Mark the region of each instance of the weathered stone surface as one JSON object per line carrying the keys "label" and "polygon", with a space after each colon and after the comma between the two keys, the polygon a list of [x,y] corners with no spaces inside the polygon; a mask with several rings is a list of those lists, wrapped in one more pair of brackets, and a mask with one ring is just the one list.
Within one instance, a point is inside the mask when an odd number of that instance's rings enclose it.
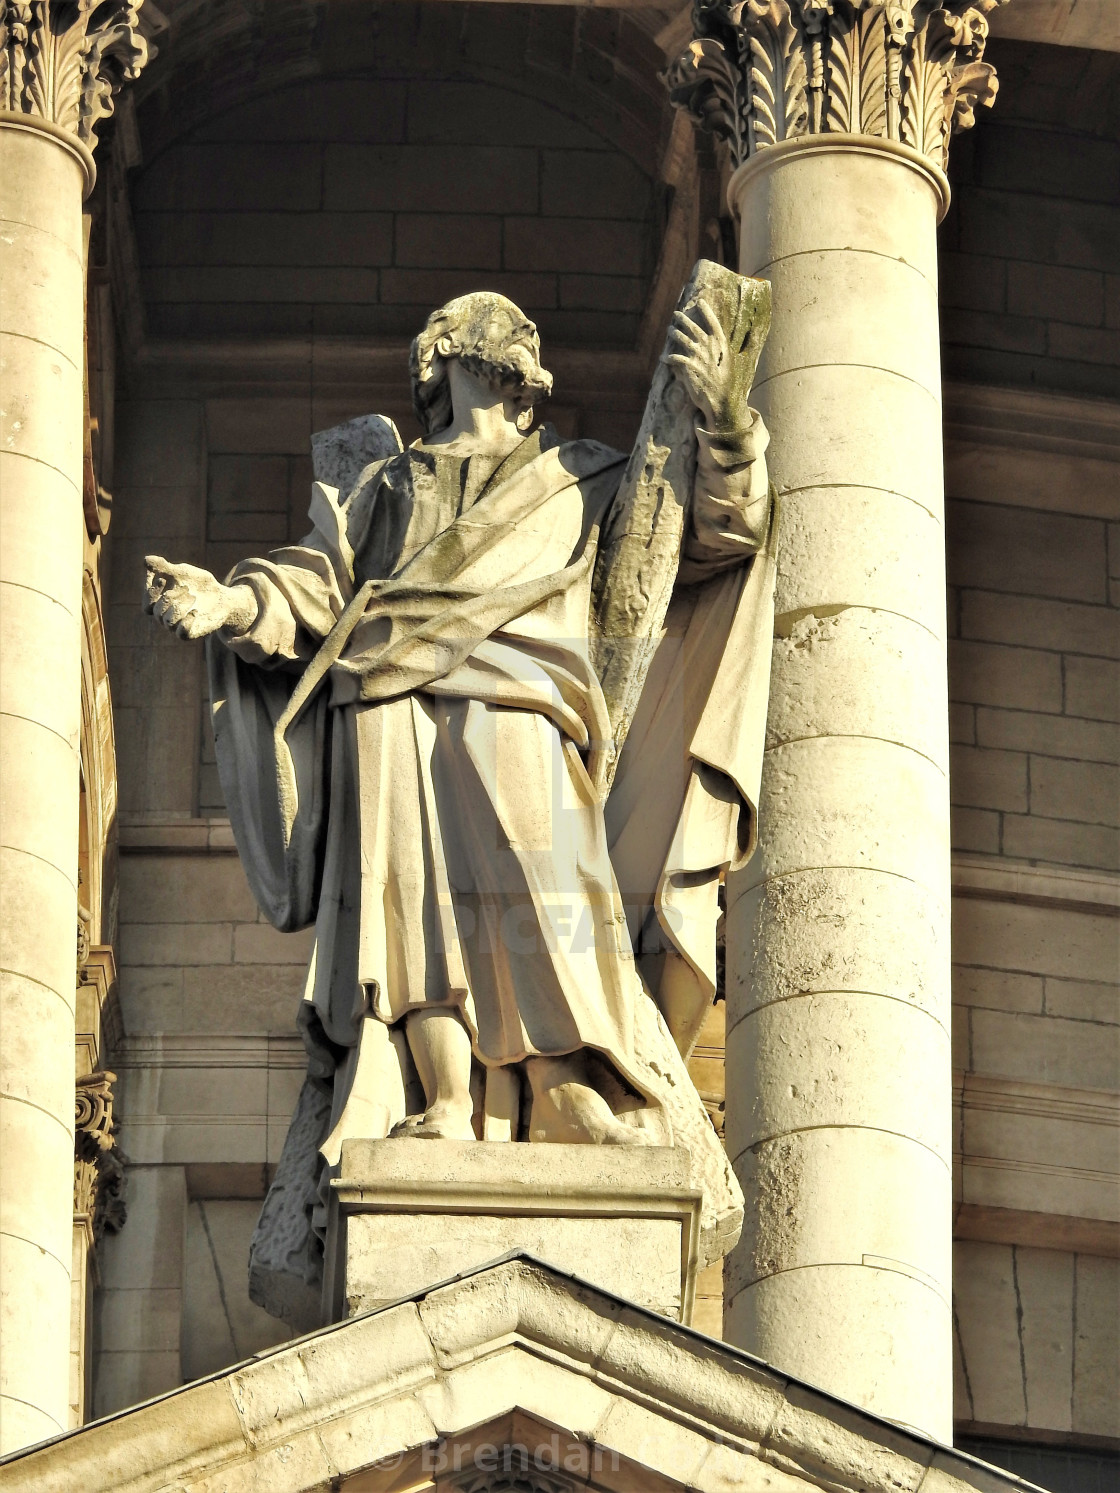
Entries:
{"label": "weathered stone surface", "polygon": [[481,1479],[501,1472],[504,1453],[529,1458],[510,1464],[551,1490],[574,1476],[578,1485],[726,1493],[746,1487],[773,1493],[850,1490],[854,1493],[1011,1493],[1018,1480],[844,1405],[739,1354],[534,1262],[516,1258],[477,1270],[452,1283],[258,1356],[221,1376],[188,1387],[0,1464],[0,1489],[68,1493],[77,1485],[89,1493],[154,1493],[171,1485],[185,1493],[310,1493],[338,1475],[373,1490],[387,1477],[397,1486],[421,1486],[444,1473]]}
{"label": "weathered stone surface", "polygon": [[[0,1299],[0,1454],[69,1425],[74,1197],[74,1027],[60,1040],[22,995],[30,983],[63,1017],[74,1012],[79,923],[80,744],[83,740],[83,429],[85,254],[82,199],[93,180],[92,121],[110,112],[116,56],[144,57],[132,48],[133,5],[58,8],[35,2],[0,10],[0,443],[4,451],[0,473],[0,832],[0,983],[5,1047],[22,1058],[19,1084],[0,1091]],[[90,856],[96,848],[93,761],[88,764]]]}
{"label": "weathered stone surface", "polygon": [[314,477],[337,490],[340,501],[347,497],[364,468],[371,463],[397,454],[403,447],[395,423],[383,416],[371,414],[358,417],[342,425],[312,434],[311,442]]}
{"label": "weathered stone surface", "polygon": [[[774,436],[767,456],[781,499],[773,716],[762,782],[759,855],[728,883],[729,1142],[748,1192],[744,1236],[726,1274],[725,1331],[741,1346],[866,1408],[947,1439],[952,1433],[949,1274],[952,1198],[949,1164],[949,822],[942,462],[935,261],[935,222],[947,203],[942,175],[945,115],[929,139],[908,135],[907,104],[883,93],[887,62],[925,77],[916,36],[949,12],[857,58],[847,47],[888,32],[887,9],[858,4],[789,31],[793,8],[778,0],[731,15],[719,6],[699,22],[704,34],[673,80],[688,108],[708,99],[717,131],[724,122],[711,90],[725,68],[747,109],[729,196],[741,223],[740,270],[772,275],[775,330],[760,364],[755,399]],[[761,104],[778,37],[791,60],[771,136]],[[839,67],[860,87],[846,98],[860,119],[838,124]],[[749,74],[723,47],[738,24],[752,48]],[[797,62],[826,41],[830,50],[811,90]]]}
{"label": "weathered stone surface", "polygon": [[700,1199],[691,1182],[688,1152],[655,1147],[520,1146],[502,1143],[392,1139],[344,1143],[340,1175],[334,1183],[327,1243],[329,1308],[352,1316],[514,1250],[525,1251],[672,1318],[689,1320],[695,1285]]}
{"label": "weathered stone surface", "polygon": [[286,1136],[277,1171],[249,1246],[249,1293],[251,1300],[300,1331],[309,1331],[322,1321],[322,1246],[312,1227],[311,1210],[317,1199],[309,1193],[308,1178],[315,1175],[315,1156],[329,1129],[330,1097],[326,1085],[310,1077],[304,1081]]}
{"label": "weathered stone surface", "polygon": [[[879,993],[907,1002],[945,1022],[947,1010],[940,964],[949,948],[949,911],[946,899],[913,882],[870,868],[831,867],[799,871],[767,880],[763,885],[746,890],[733,903],[736,917],[743,920],[744,950],[768,949],[770,958],[729,969],[727,990],[729,1039],[738,1022],[759,1007],[800,995],[842,991]],[[920,945],[898,937],[899,927],[922,926],[930,936]]]}
{"label": "weathered stone surface", "polygon": [[[393,422],[371,414],[313,437],[312,538],[234,567],[225,585],[204,569],[148,555],[147,610],[182,638],[209,638],[217,769],[251,886],[267,919],[285,932],[316,925],[305,1015],[319,1073],[334,1089],[326,1138],[323,1106],[306,1095],[262,1228],[285,1219],[278,1254],[254,1272],[254,1291],[290,1316],[309,1310],[315,1247],[306,1210],[347,1137],[376,1136],[681,1146],[689,1153],[689,1184],[704,1196],[695,1252],[702,1267],[725,1254],[741,1227],[741,1195],[679,1050],[691,1037],[660,1017],[620,930],[602,806],[677,579],[705,598],[711,581],[725,602],[702,613],[707,672],[690,705],[708,744],[685,757],[681,781],[658,786],[679,829],[640,870],[650,911],[670,873],[697,867],[712,895],[692,920],[678,964],[697,968],[701,1003],[713,995],[718,877],[737,852],[736,820],[753,811],[766,684],[745,712],[736,680],[757,656],[768,675],[772,578],[765,429],[744,403],[768,326],[768,287],[701,260],[671,325],[641,439],[624,477],[622,456],[594,442],[560,444],[548,429],[531,433],[534,406],[552,391],[535,328],[509,299],[487,291],[462,296],[433,313],[411,347],[412,395],[424,439],[382,472],[370,460],[401,453]],[[262,922],[127,923],[128,962],[161,966],[290,963],[292,954]],[[281,469],[238,460],[214,468],[227,507],[272,504]],[[240,444],[280,452],[288,436],[272,427]],[[297,1261],[293,1300],[270,1284],[286,1260]],[[328,693],[336,743],[352,736],[355,750],[325,755]],[[231,442],[230,409],[213,414],[212,445]],[[302,672],[272,666],[304,657],[308,637],[317,651]],[[487,1223],[477,1248],[490,1254],[498,1237]],[[356,984],[371,992],[372,1011],[354,1005]],[[242,401],[245,420],[263,418],[256,401]],[[467,731],[438,725],[448,708]],[[654,731],[641,756],[661,750]],[[258,1233],[254,1262],[268,1254]]]}
{"label": "weathered stone surface", "polygon": [[[631,457],[601,538],[592,591],[591,656],[602,683],[612,727],[613,746],[602,777],[607,792],[661,634],[673,588],[696,472],[695,408],[682,382],[665,359],[674,347],[672,334],[658,368]],[[749,280],[709,261],[701,260],[678,302],[678,312],[694,318],[703,302],[719,320],[730,345],[732,373],[725,394],[726,407],[742,417],[770,326],[770,287],[766,281]]]}

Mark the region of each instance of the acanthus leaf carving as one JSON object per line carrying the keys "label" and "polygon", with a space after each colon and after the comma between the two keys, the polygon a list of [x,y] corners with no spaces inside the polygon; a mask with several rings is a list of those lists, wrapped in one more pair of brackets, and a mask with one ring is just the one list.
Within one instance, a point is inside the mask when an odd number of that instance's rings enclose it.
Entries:
{"label": "acanthus leaf carving", "polygon": [[809,127],[808,71],[803,25],[786,0],[697,0],[693,15],[696,35],[687,52],[670,65],[664,76],[673,104],[686,110],[696,124],[726,142],[737,165],[757,149],[806,133]]}
{"label": "acanthus leaf carving", "polygon": [[115,1073],[104,1070],[81,1076],[76,1081],[75,1118],[74,1214],[90,1218],[94,1241],[99,1240],[105,1231],[118,1232],[125,1222],[126,1215],[124,1158],[116,1143],[117,1124],[114,1117],[112,1085],[115,1081]]}
{"label": "acanthus leaf carving", "polygon": [[784,0],[748,0],[748,10],[757,23],[748,34],[751,59],[749,117],[752,149],[757,149],[807,132],[809,114],[807,92],[808,74],[801,30]]}
{"label": "acanthus leaf carving", "polygon": [[973,0],[957,10],[939,10],[931,19],[931,27],[939,39],[948,58],[945,115],[951,130],[967,129],[975,123],[975,110],[977,106],[991,107],[999,89],[994,67],[982,61],[989,30],[987,16],[1002,0]]}
{"label": "acanthus leaf carving", "polygon": [[903,103],[902,140],[927,156],[943,169],[946,163],[949,128],[946,105],[949,76],[953,53],[944,33],[940,35],[931,27],[926,27],[915,40],[913,63],[906,72]]}
{"label": "acanthus leaf carving", "polygon": [[113,112],[113,96],[125,82],[136,78],[148,59],[148,47],[137,22],[141,0],[0,0],[0,108],[42,119],[69,132],[90,149],[95,143],[94,126]]}
{"label": "acanthus leaf carving", "polygon": [[746,136],[747,96],[740,69],[729,57],[725,44],[713,38],[698,35],[690,44],[687,52],[670,66],[665,75],[673,105],[684,109],[698,127],[727,142],[736,158],[745,158],[748,152]]}
{"label": "acanthus leaf carving", "polygon": [[673,104],[686,110],[696,124],[726,142],[734,167],[758,151],[799,135],[838,132],[890,139],[912,146],[944,169],[949,131],[972,125],[977,107],[992,104],[997,86],[993,68],[982,60],[988,31],[987,16],[1002,0],[696,0],[693,15],[695,38],[688,52],[668,67],[665,77]]}
{"label": "acanthus leaf carving", "polygon": [[887,130],[886,86],[885,7],[880,4],[860,9],[846,6],[836,18],[830,37],[829,56],[829,96],[826,129],[847,133],[886,136]]}

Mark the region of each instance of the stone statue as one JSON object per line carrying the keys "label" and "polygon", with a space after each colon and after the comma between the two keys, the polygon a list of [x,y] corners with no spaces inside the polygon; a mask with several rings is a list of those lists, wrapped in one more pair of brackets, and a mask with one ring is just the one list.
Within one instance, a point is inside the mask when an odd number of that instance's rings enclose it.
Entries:
{"label": "stone statue", "polygon": [[148,557],[146,608],[182,638],[207,638],[218,765],[242,860],[261,908],[279,929],[316,925],[301,1018],[310,1071],[254,1245],[254,1299],[298,1323],[309,1320],[282,1277],[315,1287],[317,1200],[346,1136],[686,1145],[704,1198],[702,1263],[729,1249],[741,1222],[741,1195],[683,1063],[714,993],[718,882],[753,849],[772,631],[772,501],[765,470],[766,429],[746,399],[768,323],[769,286],[701,261],[674,317],[634,454],[628,458],[592,440],[563,441],[533,410],[552,391],[533,324],[500,294],[467,294],[436,311],[411,346],[412,396],[423,435],[405,451],[391,422],[372,415],[316,437],[310,533],[303,542],[237,565],[225,584],[198,567]]}

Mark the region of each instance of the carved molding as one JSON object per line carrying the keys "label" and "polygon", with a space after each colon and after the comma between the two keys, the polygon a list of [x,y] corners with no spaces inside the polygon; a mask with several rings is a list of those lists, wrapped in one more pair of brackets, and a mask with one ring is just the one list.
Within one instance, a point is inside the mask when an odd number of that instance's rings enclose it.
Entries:
{"label": "carved molding", "polygon": [[693,11],[694,38],[685,54],[671,64],[664,75],[673,105],[686,111],[695,124],[726,142],[735,169],[758,151],[788,139],[824,133],[857,134],[891,140],[915,148],[941,170],[945,170],[950,132],[972,126],[976,108],[993,103],[998,84],[993,66],[983,61],[989,14],[1002,0],[735,0],[696,0]]}
{"label": "carved molding", "polygon": [[138,25],[140,0],[21,0],[0,0],[0,110],[30,116],[69,133],[91,151],[96,143],[93,126],[113,113],[113,97],[123,84],[138,77],[148,58],[148,47]]}
{"label": "carved molding", "polygon": [[114,1118],[112,1085],[116,1074],[103,1070],[79,1077],[76,1084],[75,1129],[74,1213],[76,1218],[90,1219],[94,1242],[98,1241],[106,1230],[118,1233],[126,1217],[124,1159],[115,1142],[117,1126]]}
{"label": "carved molding", "polygon": [[118,1051],[124,1036],[118,997],[116,962],[112,945],[95,944],[90,947],[77,978],[75,1027],[76,1073],[87,1074],[100,1068],[108,1054]]}

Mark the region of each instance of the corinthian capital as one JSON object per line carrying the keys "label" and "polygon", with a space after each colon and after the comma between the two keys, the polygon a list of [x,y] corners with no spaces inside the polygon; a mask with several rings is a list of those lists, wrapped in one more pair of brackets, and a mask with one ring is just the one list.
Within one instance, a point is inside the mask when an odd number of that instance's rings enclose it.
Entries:
{"label": "corinthian capital", "polygon": [[891,139],[913,147],[944,170],[950,132],[973,125],[975,107],[993,103],[998,85],[994,68],[982,60],[988,32],[987,16],[1002,0],[736,0],[696,0],[693,11],[694,38],[685,54],[670,65],[665,77],[673,104],[687,111],[696,124],[727,142],[735,167],[759,150],[793,137],[834,132]]}
{"label": "corinthian capital", "polygon": [[148,57],[147,45],[138,27],[137,13],[143,0],[0,0],[0,110],[37,118],[70,134],[91,151],[96,142],[92,131],[99,120],[113,113],[113,96],[125,81],[137,78]]}
{"label": "corinthian capital", "polygon": [[107,1071],[98,1071],[76,1079],[74,1213],[90,1220],[94,1241],[99,1240],[106,1228],[115,1233],[122,1227],[126,1217],[124,1160],[116,1144],[116,1124],[113,1111],[113,1085],[116,1075]]}

